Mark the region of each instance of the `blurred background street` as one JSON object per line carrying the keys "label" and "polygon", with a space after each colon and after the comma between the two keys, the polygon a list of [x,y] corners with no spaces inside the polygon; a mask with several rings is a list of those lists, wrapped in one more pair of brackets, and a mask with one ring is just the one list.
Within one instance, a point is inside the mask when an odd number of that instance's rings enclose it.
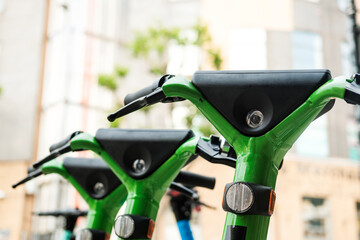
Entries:
{"label": "blurred background street", "polygon": [[[25,175],[29,165],[47,154],[49,146],[76,130],[81,130],[94,134],[100,127],[190,129],[204,135],[216,134],[216,130],[189,103],[161,104],[130,115],[110,125],[106,118],[107,114],[122,106],[124,96],[152,83],[156,78],[166,73],[182,75],[190,79],[196,70],[301,69],[323,68],[330,69],[333,77],[341,75],[349,76],[356,72],[352,0],[151,0],[0,0],[0,240],[35,240],[60,239],[61,219],[32,216],[32,212],[72,208],[87,209],[86,204],[71,186],[62,178],[52,175],[42,177],[14,190],[10,186]],[[296,143],[285,158],[283,167],[280,171],[276,188],[277,198],[274,214],[271,218],[268,240],[321,240],[360,239],[360,161],[359,134],[360,110],[338,100],[332,111],[313,122]],[[218,178],[215,190],[199,190],[201,200],[217,209],[202,208],[193,214],[192,227],[196,239],[213,240],[221,239],[225,214],[221,207],[224,185],[232,181],[233,169],[224,166],[212,165],[200,159],[188,166],[189,170]],[[180,239],[175,219],[169,205],[168,197],[163,197],[153,239]],[[81,152],[72,156],[93,157],[91,153]],[[85,220],[79,220],[79,226],[84,225]]]}

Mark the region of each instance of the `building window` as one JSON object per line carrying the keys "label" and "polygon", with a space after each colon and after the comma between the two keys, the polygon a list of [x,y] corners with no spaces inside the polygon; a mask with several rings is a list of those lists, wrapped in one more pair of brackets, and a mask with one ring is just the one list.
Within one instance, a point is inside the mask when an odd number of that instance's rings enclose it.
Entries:
{"label": "building window", "polygon": [[330,239],[331,235],[329,226],[330,222],[329,223],[330,210],[328,202],[326,199],[322,198],[303,197],[302,202],[302,217],[304,229],[303,233],[305,240],[321,240]]}
{"label": "building window", "polygon": [[[359,124],[356,120],[355,117],[350,117],[347,121],[346,127],[347,135],[348,155],[350,159],[355,160],[359,160],[360,158],[359,145]],[[358,116],[359,114],[359,110],[360,110],[357,106],[355,109],[355,115]]]}
{"label": "building window", "polygon": [[10,231],[7,229],[0,229],[0,238],[1,240],[5,240],[10,239]]}
{"label": "building window", "polygon": [[231,32],[229,38],[229,61],[228,65],[229,69],[236,70],[244,70],[263,69],[267,69],[266,40],[266,34],[265,30],[259,29],[239,29]]}
{"label": "building window", "polygon": [[296,142],[295,147],[296,153],[303,156],[314,157],[326,157],[329,155],[328,136],[327,132],[328,126],[327,116],[324,115],[312,122],[310,125],[303,133]]}
{"label": "building window", "polygon": [[346,12],[350,9],[351,1],[349,0],[337,0],[337,4],[339,9],[342,11]]}
{"label": "building window", "polygon": [[[323,68],[323,62],[322,39],[320,35],[312,32],[302,31],[294,31],[292,37],[293,68],[296,69],[306,69]],[[329,155],[328,137],[327,130],[327,116],[325,115],[310,124],[310,125],[297,141],[295,145],[296,152],[300,155],[306,156],[325,157]]]}
{"label": "building window", "polygon": [[341,44],[341,48],[342,66],[342,74],[347,77],[349,77],[354,73],[356,72],[355,67],[355,58],[353,53],[354,47],[351,43],[347,41],[343,41]]}
{"label": "building window", "polygon": [[1,14],[4,10],[5,6],[5,0],[0,0],[0,12]]}
{"label": "building window", "polygon": [[292,35],[292,43],[293,65],[293,69],[306,69],[323,68],[323,58],[322,43],[322,39],[320,35],[312,32],[304,31],[294,31]]}

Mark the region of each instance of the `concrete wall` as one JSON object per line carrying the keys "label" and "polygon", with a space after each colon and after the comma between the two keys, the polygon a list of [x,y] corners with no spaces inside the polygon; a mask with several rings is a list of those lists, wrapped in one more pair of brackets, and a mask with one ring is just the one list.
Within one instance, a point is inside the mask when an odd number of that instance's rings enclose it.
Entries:
{"label": "concrete wall", "polygon": [[278,183],[276,189],[277,197],[274,215],[271,220],[273,221],[271,232],[274,239],[292,239],[296,240],[304,239],[304,221],[302,197],[326,198],[329,203],[329,215],[326,221],[326,225],[327,231],[324,239],[342,239],[357,240],[359,231],[358,226],[359,220],[356,211],[356,204],[360,198],[360,189],[359,166],[355,163],[350,163],[344,159],[329,159],[326,161],[317,161],[313,159],[306,159],[289,156],[285,160],[283,169],[279,172]]}
{"label": "concrete wall", "polygon": [[42,63],[42,55],[45,7],[45,0],[28,1],[18,0],[11,1],[5,0],[2,4],[0,15],[0,85],[3,90],[0,97],[0,190],[4,195],[0,202],[0,238],[16,240],[28,237],[30,227],[29,210],[33,196],[26,195],[24,187],[14,190],[10,187],[26,174],[27,166],[34,157],[36,144],[37,128],[38,104]]}
{"label": "concrete wall", "polygon": [[18,181],[22,175],[26,172],[27,168],[27,163],[18,161],[11,161],[7,162],[2,162],[0,165],[0,175],[1,179],[0,184],[0,189],[4,195],[0,200],[0,238],[4,236],[4,239],[13,240],[18,240],[23,238],[27,236],[28,232],[24,231],[28,224],[30,219],[27,218],[27,213],[26,209],[27,199],[25,193],[25,188],[20,188],[15,190],[11,188],[11,185]]}
{"label": "concrete wall", "polygon": [[0,160],[30,160],[33,154],[34,148],[35,126],[41,68],[42,41],[44,26],[44,0],[39,0],[31,2],[20,0],[13,1],[4,1],[4,8],[0,15],[0,84],[3,89],[0,99],[0,107],[1,111],[0,116]]}

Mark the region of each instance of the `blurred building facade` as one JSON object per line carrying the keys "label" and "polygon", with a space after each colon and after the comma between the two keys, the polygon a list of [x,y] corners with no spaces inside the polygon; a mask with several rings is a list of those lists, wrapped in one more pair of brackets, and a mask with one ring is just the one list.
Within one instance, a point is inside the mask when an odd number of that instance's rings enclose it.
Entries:
{"label": "blurred building facade", "polygon": [[39,122],[40,118],[40,101],[41,83],[43,78],[42,71],[44,63],[43,49],[45,22],[45,1],[40,0],[32,2],[20,1],[0,1],[0,83],[2,90],[0,98],[0,166],[0,213],[1,217],[0,224],[0,239],[26,239],[31,228],[31,220],[30,211],[34,196],[23,188],[13,192],[11,187],[20,177],[25,174],[29,163],[35,159],[37,155]]}
{"label": "blurred building facade", "polygon": [[[153,81],[153,77],[149,76],[145,61],[134,59],[130,61],[131,56],[125,45],[133,36],[135,30],[141,31],[154,24],[164,22],[165,27],[176,26],[193,26],[199,18],[199,1],[178,2],[165,1],[133,1],[121,0],[89,1],[85,0],[71,1],[43,0],[35,7],[21,0],[15,1],[0,0],[1,41],[0,84],[3,90],[1,97],[2,114],[1,121],[2,142],[0,200],[1,216],[11,216],[0,221],[0,239],[60,239],[62,221],[47,217],[31,217],[31,211],[44,211],[87,206],[75,192],[62,178],[55,176],[45,176],[13,191],[10,186],[25,175],[27,167],[33,162],[48,154],[48,146],[76,130],[81,130],[94,134],[98,128],[109,126],[105,116],[112,110],[114,100],[112,94],[107,90],[98,86],[97,78],[100,73],[112,73],[116,65],[121,64],[132,69],[129,78],[137,81],[125,81],[119,95]],[[132,119],[124,123],[128,127],[149,126],[149,122],[143,115],[140,122]],[[153,115],[149,117],[160,126],[173,126],[167,119]],[[185,19],[176,16],[188,14]],[[30,7],[32,12],[23,14]],[[24,151],[16,151],[21,145]],[[17,114],[28,121],[21,125],[24,121]],[[15,111],[16,106],[23,111]],[[93,156],[85,153],[80,156]],[[25,110],[21,107],[25,101]],[[18,96],[13,94],[22,91]],[[169,108],[165,107],[167,113]]]}
{"label": "blurred building facade", "polygon": [[[196,24],[199,19],[208,25],[214,45],[220,48],[224,60],[223,69],[275,69],[330,68],[333,76],[353,74],[353,46],[348,12],[349,0],[256,0],[250,1],[222,0],[157,0],[153,1],[137,0],[80,0],[74,1],[38,0],[36,6],[21,0],[0,0],[0,85],[4,89],[0,99],[0,178],[0,215],[12,217],[0,219],[0,239],[58,239],[60,222],[50,218],[44,219],[30,217],[31,210],[50,210],[73,207],[85,207],[78,195],[58,176],[46,176],[12,192],[9,186],[26,174],[26,167],[33,161],[47,154],[48,146],[76,130],[82,130],[95,134],[96,128],[108,126],[105,117],[112,107],[114,99],[108,91],[98,86],[96,77],[100,73],[111,73],[117,64],[128,67],[130,71],[117,94],[121,96],[153,81],[153,76],[148,74],[146,61],[132,58],[125,45],[133,38],[135,30],[141,31],[158,24],[167,27],[188,28]],[[360,239],[359,226],[360,198],[358,124],[354,116],[354,108],[338,101],[332,111],[314,122],[294,146],[279,173],[277,189],[277,202],[269,233],[269,239]],[[233,170],[225,167],[212,165],[199,161],[188,167],[193,171],[218,177],[215,191],[199,190],[203,201],[217,207],[217,211],[205,209],[194,214],[193,227],[197,239],[220,239],[225,215],[220,206],[224,185],[232,180]],[[130,115],[121,127],[153,127],[162,128],[183,127],[182,123],[173,123],[169,117],[171,109],[167,106],[154,107],[148,116],[141,113]],[[178,239],[176,226],[165,196],[160,212],[154,239]],[[200,66],[200,61],[195,61],[190,69],[208,69],[207,63]],[[189,74],[173,68],[176,74]],[[17,141],[9,141],[9,135]]]}

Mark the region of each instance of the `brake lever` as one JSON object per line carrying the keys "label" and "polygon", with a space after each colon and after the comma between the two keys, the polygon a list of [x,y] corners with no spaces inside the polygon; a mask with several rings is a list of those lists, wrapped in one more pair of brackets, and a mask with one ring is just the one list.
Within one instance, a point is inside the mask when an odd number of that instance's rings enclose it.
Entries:
{"label": "brake lever", "polygon": [[194,200],[194,201],[198,201],[199,200],[199,196],[198,195],[195,191],[180,184],[175,182],[172,182],[169,188],[173,190],[177,191]]}
{"label": "brake lever", "polygon": [[[188,199],[192,203],[196,205],[194,206],[203,206],[210,209],[215,210],[216,210],[216,207],[209,205],[201,201],[200,202],[200,198],[198,199],[193,199],[192,198]],[[169,192],[168,195],[174,198],[180,197],[178,196],[182,194],[183,194],[183,193],[176,190],[173,190],[173,192]],[[184,196],[188,198],[190,197],[186,196]],[[175,192],[176,194],[172,193]]]}
{"label": "brake lever", "polygon": [[33,164],[32,167],[35,169],[39,168],[39,167],[45,163],[50,161],[63,154],[66,153],[73,151],[71,148],[70,143],[69,141],[68,143],[57,149],[52,152],[47,156],[41,160]]}
{"label": "brake lever", "polygon": [[216,210],[216,207],[212,206],[200,201],[197,201],[194,203],[205,207],[213,210]]}
{"label": "brake lever", "polygon": [[69,142],[71,141],[71,139],[80,134],[84,132],[82,131],[76,131],[72,133],[62,140],[58,142],[51,145],[49,149],[49,152],[53,152],[55,150],[60,148],[65,145]]}
{"label": "brake lever", "polygon": [[226,165],[235,168],[236,166],[236,158],[233,157],[236,156],[236,155],[232,148],[228,145],[229,150],[226,154],[228,155],[226,156],[222,155],[221,142],[219,137],[211,135],[209,141],[203,140],[205,139],[200,138],[197,146],[196,153],[205,159],[212,163]]}
{"label": "brake lever", "polygon": [[115,121],[116,119],[121,117],[138,110],[144,107],[160,102],[164,99],[166,98],[166,97],[161,88],[162,87],[160,87],[156,89],[151,93],[143,97],[137,99],[133,101],[121,108],[117,111],[108,115],[107,119],[111,122]]}
{"label": "brake lever", "polygon": [[42,169],[37,169],[28,174],[28,176],[21,180],[17,183],[13,185],[12,184],[12,188],[16,188],[16,187],[25,183],[36,177],[37,177],[43,174],[44,173],[40,170]]}
{"label": "brake lever", "polygon": [[108,115],[107,119],[111,122],[115,121],[116,119],[124,116],[128,114],[136,111],[148,106],[158,103],[169,103],[183,101],[186,99],[179,97],[166,97],[161,87],[159,87],[156,89],[151,93],[143,97],[137,99],[133,101],[121,108],[115,112]]}
{"label": "brake lever", "polygon": [[74,132],[63,140],[59,142],[52,145],[51,144],[50,150],[50,154],[41,160],[35,163],[31,166],[29,167],[28,172],[28,173],[38,168],[45,163],[50,161],[63,154],[66,153],[73,151],[80,151],[83,149],[79,149],[73,150],[72,149],[70,145],[71,140],[76,136],[84,132],[80,131],[76,131]]}

